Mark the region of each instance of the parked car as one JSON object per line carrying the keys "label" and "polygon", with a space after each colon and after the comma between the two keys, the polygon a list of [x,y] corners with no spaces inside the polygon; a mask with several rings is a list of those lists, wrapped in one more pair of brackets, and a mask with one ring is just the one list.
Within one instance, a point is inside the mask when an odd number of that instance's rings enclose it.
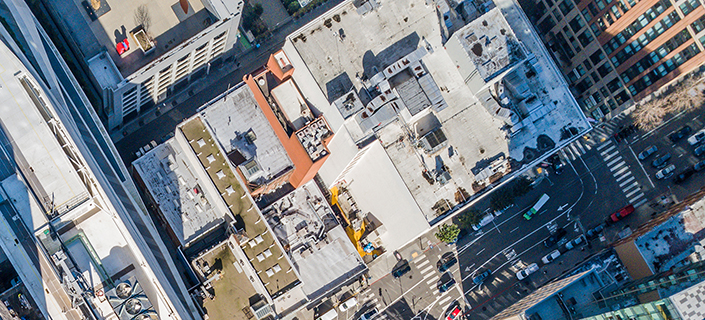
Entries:
{"label": "parked car", "polygon": [[700,171],[704,169],[705,169],[705,160],[699,162],[692,166],[695,171]]}
{"label": "parked car", "polygon": [[696,172],[695,171],[693,168],[687,168],[682,172],[675,176],[673,180],[675,184],[676,183],[681,183],[685,181]]}
{"label": "parked car", "polygon": [[666,166],[667,163],[670,159],[672,154],[668,153],[667,154],[660,156],[652,162],[652,166],[658,169],[660,169]]}
{"label": "parked car", "polygon": [[457,263],[457,259],[454,254],[453,252],[449,252],[445,254],[444,254],[441,259],[437,262],[437,266],[438,270],[442,273],[446,271],[451,267]]}
{"label": "parked car", "polygon": [[487,279],[492,272],[489,269],[477,275],[473,278],[473,283],[479,286],[480,285]]}
{"label": "parked car", "polygon": [[603,230],[605,225],[601,224],[597,226],[591,229],[590,229],[586,232],[586,236],[588,240],[590,240],[596,238]]}
{"label": "parked car", "polygon": [[338,308],[340,312],[344,312],[353,307],[358,303],[357,299],[354,297],[352,297],[350,298],[339,305]]}
{"label": "parked car", "polygon": [[516,276],[518,280],[522,280],[526,278],[531,274],[539,270],[538,264],[534,263],[516,273]]}
{"label": "parked car", "polygon": [[705,145],[703,145],[696,148],[695,148],[693,152],[696,157],[699,157],[705,154]]}
{"label": "parked car", "polygon": [[394,278],[398,278],[402,276],[411,270],[408,261],[405,260],[402,264],[398,266],[393,269],[392,274]]}
{"label": "parked car", "polygon": [[453,277],[452,274],[447,272],[441,276],[441,280],[439,280],[437,286],[440,293],[443,293],[447,291],[451,288],[456,284],[456,282]]}
{"label": "parked car", "polygon": [[565,248],[568,250],[570,250],[576,247],[582,243],[583,243],[584,239],[584,238],[582,235],[570,241],[565,244]]}
{"label": "parked car", "polygon": [[678,130],[669,135],[669,139],[674,143],[678,142],[679,141],[688,135],[692,132],[692,128],[691,127],[686,125],[682,127]]}
{"label": "parked car", "polygon": [[699,131],[687,139],[688,143],[692,146],[694,146],[704,141],[705,141],[705,128]]}
{"label": "parked car", "polygon": [[446,320],[460,320],[462,317],[462,310],[457,302],[452,309],[447,313]]}
{"label": "parked car", "polygon": [[474,225],[472,226],[473,230],[478,231],[483,227],[487,225],[493,221],[494,219],[494,215],[490,213],[488,213],[483,217],[477,225]]}
{"label": "parked car", "polygon": [[675,165],[672,164],[656,172],[655,177],[658,179],[666,179],[671,177],[674,173],[675,169]]}
{"label": "parked car", "polygon": [[379,314],[379,310],[376,308],[373,309],[369,311],[360,316],[359,320],[370,320],[378,314]]}
{"label": "parked car", "polygon": [[635,208],[634,209],[633,205],[629,204],[616,212],[610,215],[611,220],[614,222],[621,220],[625,217],[634,212]]}
{"label": "parked car", "polygon": [[560,228],[556,230],[556,232],[544,240],[544,245],[548,248],[552,247],[554,245],[564,237],[567,233],[566,229]]}
{"label": "parked car", "polygon": [[655,145],[651,145],[637,155],[639,160],[644,160],[650,156],[658,151],[658,149]]}
{"label": "parked car", "polygon": [[548,254],[542,258],[543,263],[546,264],[547,264],[553,261],[558,257],[561,255],[560,251],[556,249]]}

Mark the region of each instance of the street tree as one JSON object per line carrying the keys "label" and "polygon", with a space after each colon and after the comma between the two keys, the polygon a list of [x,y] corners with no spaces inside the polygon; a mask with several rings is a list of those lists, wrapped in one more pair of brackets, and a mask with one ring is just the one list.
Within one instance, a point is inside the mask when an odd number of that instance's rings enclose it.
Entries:
{"label": "street tree", "polygon": [[479,224],[482,218],[481,212],[476,209],[469,209],[462,213],[458,217],[458,221],[461,228],[468,229],[475,225]]}
{"label": "street tree", "polygon": [[435,233],[436,238],[443,242],[450,243],[454,242],[457,238],[460,232],[460,228],[454,224],[444,224],[439,227],[438,232]]}

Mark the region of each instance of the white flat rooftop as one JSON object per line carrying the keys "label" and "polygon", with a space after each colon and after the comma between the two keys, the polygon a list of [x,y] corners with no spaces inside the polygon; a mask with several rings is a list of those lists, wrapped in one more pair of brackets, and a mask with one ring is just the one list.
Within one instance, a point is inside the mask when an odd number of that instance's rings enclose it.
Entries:
{"label": "white flat rooftop", "polygon": [[[364,15],[358,14],[352,0],[340,5],[291,35],[287,41],[297,50],[287,52],[296,70],[308,70],[330,102],[348,95],[352,87],[365,107],[351,105],[343,109],[344,98],[323,113],[327,119],[345,119],[343,124],[355,143],[372,134],[379,139],[394,167],[428,221],[432,221],[446,204],[453,207],[503,176],[527,169],[531,163],[550,154],[570,141],[562,135],[563,128],[576,127],[579,133],[587,130],[589,125],[540,40],[510,1],[496,4],[503,9],[495,9],[471,22],[462,29],[483,40],[481,53],[473,60],[485,78],[507,78],[508,86],[530,87],[533,94],[515,103],[528,111],[526,117],[512,127],[505,120],[490,113],[475,94],[481,88],[470,88],[461,75],[456,64],[441,43],[440,23],[433,7],[420,0],[384,1],[382,6]],[[351,170],[336,159],[337,168],[322,168],[329,184],[336,183],[330,179],[336,170],[349,182]],[[355,179],[350,188],[352,193],[359,193],[356,202],[364,204],[363,198],[377,198],[381,193],[365,192],[357,189]],[[336,150],[337,143],[329,146],[333,158],[338,153],[349,155],[357,152],[356,146],[345,145],[346,151]],[[414,58],[419,49],[427,49],[418,62]],[[410,77],[400,78],[402,68],[408,70]],[[398,100],[397,107],[387,107]],[[380,108],[376,100],[381,100],[384,105]],[[471,53],[474,41],[468,43]],[[421,141],[429,146],[419,147]]]}
{"label": "white flat rooftop", "polygon": [[[248,86],[241,83],[239,87],[232,89],[222,99],[214,100],[201,111],[201,116],[211,128],[225,152],[230,156],[234,150],[243,158],[238,157],[242,163],[236,163],[249,182],[267,182],[277,177],[292,168],[293,164],[267,118],[259,107],[252,92]],[[259,170],[248,170],[249,161],[255,161]]]}
{"label": "white flat rooftop", "polygon": [[205,192],[199,184],[202,183],[189,167],[189,160],[184,156],[184,152],[191,152],[191,150],[183,150],[175,139],[169,139],[132,163],[140,176],[181,245],[187,246],[190,242],[202,234],[221,224],[224,220],[224,214],[215,208],[214,201],[209,193]]}
{"label": "white flat rooftop", "polygon": [[15,59],[1,59],[0,66],[4,70],[0,75],[2,82],[0,89],[0,120],[2,124],[2,134],[11,142],[12,146],[4,146],[10,157],[14,159],[22,169],[30,184],[36,184],[44,190],[39,195],[45,207],[50,209],[52,201],[57,209],[70,205],[78,199],[85,199],[87,195],[87,190],[76,171],[59,144],[47,120],[53,121],[43,116],[41,112],[48,108],[45,104],[50,102],[31,77],[27,75],[20,66],[16,65],[19,61]]}
{"label": "white flat rooftop", "polygon": [[287,253],[299,271],[303,285],[302,289],[309,299],[316,299],[326,292],[337,287],[366,268],[365,264],[342,227],[337,222],[324,196],[314,181],[310,181],[273,203],[263,210],[263,214],[284,247],[288,248]]}

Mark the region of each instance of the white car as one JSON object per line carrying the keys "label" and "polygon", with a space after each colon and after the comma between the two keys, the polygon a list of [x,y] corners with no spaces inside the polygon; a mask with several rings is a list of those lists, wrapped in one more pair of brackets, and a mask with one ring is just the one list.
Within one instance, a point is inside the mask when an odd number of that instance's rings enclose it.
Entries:
{"label": "white car", "polygon": [[490,213],[488,214],[486,214],[477,225],[472,226],[473,230],[478,231],[483,227],[490,223],[494,220],[494,215]]}
{"label": "white car", "polygon": [[670,177],[674,174],[675,167],[676,166],[672,164],[656,172],[655,177],[658,179],[666,179]]}
{"label": "white car", "polygon": [[367,312],[360,316],[359,320],[369,320],[376,316],[379,312],[377,308],[375,308]]}
{"label": "white car", "polygon": [[340,312],[344,312],[353,307],[358,303],[357,299],[354,297],[352,297],[340,304],[338,308]]}
{"label": "white car", "polygon": [[561,255],[561,253],[556,249],[548,254],[542,258],[542,261],[545,263],[543,264],[547,264],[551,262]]}
{"label": "white car", "polygon": [[705,140],[705,129],[702,129],[687,139],[689,145],[694,146]]}
{"label": "white car", "polygon": [[531,274],[539,270],[539,268],[537,264],[533,263],[515,274],[518,280],[522,280],[529,276]]}

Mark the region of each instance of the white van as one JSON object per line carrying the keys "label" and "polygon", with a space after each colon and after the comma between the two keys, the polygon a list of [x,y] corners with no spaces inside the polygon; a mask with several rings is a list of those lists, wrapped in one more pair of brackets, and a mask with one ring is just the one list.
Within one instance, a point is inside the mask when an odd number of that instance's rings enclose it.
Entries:
{"label": "white van", "polygon": [[317,320],[336,320],[338,315],[336,309],[332,309],[329,311],[317,318]]}
{"label": "white van", "polygon": [[472,226],[473,230],[478,231],[483,227],[490,223],[494,220],[494,215],[490,213],[488,214],[486,214],[477,225]]}

